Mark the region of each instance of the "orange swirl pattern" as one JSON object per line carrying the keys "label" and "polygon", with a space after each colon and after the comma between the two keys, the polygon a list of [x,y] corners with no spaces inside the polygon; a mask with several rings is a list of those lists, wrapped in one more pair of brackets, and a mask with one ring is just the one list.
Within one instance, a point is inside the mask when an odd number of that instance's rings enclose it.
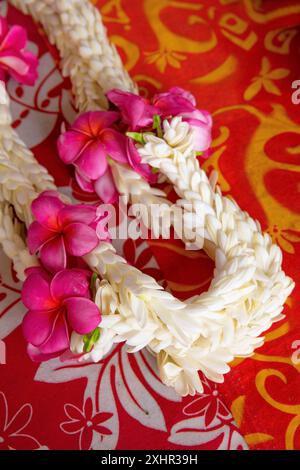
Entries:
{"label": "orange swirl pattern", "polygon": [[[204,165],[207,170],[217,169],[222,190],[232,195],[242,207],[260,220],[264,229],[268,231],[284,252],[284,269],[300,285],[300,165],[300,106],[292,103],[293,82],[300,79],[299,60],[300,32],[300,5],[298,0],[145,0],[133,3],[129,0],[94,0],[104,18],[111,40],[116,44],[131,75],[138,83],[143,94],[148,95],[175,85],[190,89],[196,96],[200,106],[209,110],[214,115],[214,141],[211,155]],[[236,360],[221,389],[250,447],[258,449],[300,449],[300,366],[296,349],[300,347],[300,287],[296,287],[286,307],[286,318],[266,335],[266,343],[253,357],[246,360]],[[201,253],[185,252],[178,241],[152,241],[151,247],[172,290],[180,297],[188,297],[208,288],[214,265]]]}

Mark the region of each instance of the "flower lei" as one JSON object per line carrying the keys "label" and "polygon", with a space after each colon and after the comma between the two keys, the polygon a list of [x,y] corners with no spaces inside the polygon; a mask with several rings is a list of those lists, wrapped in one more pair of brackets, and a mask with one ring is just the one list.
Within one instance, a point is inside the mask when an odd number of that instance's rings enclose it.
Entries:
{"label": "flower lei", "polygon": [[[208,291],[185,302],[181,302],[165,291],[150,277],[143,274],[115,254],[106,234],[101,241],[95,238],[95,225],[104,215],[82,206],[68,206],[48,185],[53,183],[42,172],[47,192],[35,197],[40,192],[26,169],[21,149],[25,150],[10,127],[8,101],[4,88],[0,90],[2,111],[0,135],[5,177],[2,196],[0,240],[18,267],[18,271],[22,276],[21,261],[26,268],[38,260],[32,257],[36,251],[48,272],[39,267],[28,270],[23,292],[23,301],[30,310],[24,322],[24,333],[30,343],[29,351],[37,360],[63,353],[68,347],[82,359],[101,360],[115,342],[125,341],[132,353],[146,346],[156,355],[161,379],[182,395],[203,391],[198,371],[202,371],[210,379],[220,383],[234,356],[248,356],[264,342],[260,335],[282,317],[283,304],[293,288],[293,282],[281,269],[282,253],[267,234],[263,234],[259,225],[232,200],[222,195],[213,178],[209,179],[198,163],[197,151],[206,152],[210,139],[211,120],[207,113],[197,110],[192,95],[177,88],[155,97],[152,103],[127,93],[135,89],[108,42],[98,12],[88,1],[76,0],[54,4],[45,0],[11,0],[15,4],[41,21],[51,40],[57,44],[64,62],[64,71],[70,75],[78,107],[89,113],[81,115],[61,137],[58,146],[61,158],[75,167],[77,181],[85,191],[95,191],[105,200],[114,200],[117,191],[128,196],[130,203],[139,200],[148,203],[164,200],[164,194],[149,186],[158,170],[172,183],[179,197],[177,204],[191,203],[194,215],[201,209],[203,224],[191,217],[192,228],[197,232],[204,249],[216,262],[215,275]],[[31,256],[24,244],[22,261],[15,246],[21,241],[19,225],[15,229],[9,207],[14,206],[20,219],[30,224],[30,202],[36,219],[29,227],[28,240]],[[4,135],[18,143],[19,154],[14,161],[4,145]],[[107,104],[107,99],[117,107],[116,111],[91,111]],[[24,188],[26,202],[17,200],[15,190],[20,187]],[[9,248],[6,241],[13,232],[14,241]],[[87,242],[79,243],[79,233]],[[82,308],[86,315],[77,315]],[[103,74],[94,73],[102,67]],[[108,92],[108,86],[118,88]],[[37,285],[36,295],[31,295]]]}

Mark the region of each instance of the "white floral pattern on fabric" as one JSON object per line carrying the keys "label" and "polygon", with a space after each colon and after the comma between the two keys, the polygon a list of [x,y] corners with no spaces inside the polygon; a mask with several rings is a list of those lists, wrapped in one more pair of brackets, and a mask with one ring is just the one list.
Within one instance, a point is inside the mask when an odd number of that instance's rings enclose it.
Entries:
{"label": "white floral pattern on fabric", "polygon": [[30,450],[45,450],[48,448],[40,444],[37,439],[27,433],[27,428],[32,418],[33,412],[31,404],[27,403],[21,406],[13,416],[9,411],[8,404],[5,394],[0,391],[0,450],[21,450],[25,449]]}

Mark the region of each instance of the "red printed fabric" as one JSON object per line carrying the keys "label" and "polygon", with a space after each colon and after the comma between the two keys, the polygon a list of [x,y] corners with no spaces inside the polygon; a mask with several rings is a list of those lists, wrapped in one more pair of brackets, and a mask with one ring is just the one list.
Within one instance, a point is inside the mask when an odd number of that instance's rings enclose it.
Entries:
{"label": "red printed fabric", "polygon": [[[6,352],[6,364],[0,364],[0,449],[116,449],[243,449],[300,449],[299,362],[297,352],[297,340],[300,344],[299,291],[297,284],[285,308],[286,318],[266,333],[266,344],[247,360],[235,360],[222,385],[218,387],[204,379],[204,393],[196,397],[181,398],[160,382],[153,357],[145,351],[128,355],[125,346],[119,345],[99,364],[75,364],[54,359],[40,365],[29,361],[20,325],[26,309],[20,303],[20,286],[7,258],[1,253],[0,314],[0,349]],[[299,79],[300,11],[299,1],[268,0],[257,2],[248,0],[156,1],[102,0],[96,3],[102,14],[111,39],[117,46],[129,72],[146,97],[175,85],[191,90],[196,96],[199,107],[211,111],[214,120],[212,152],[203,168],[217,170],[222,191],[233,196],[241,207],[257,218],[283,250],[284,269],[295,281],[299,281],[300,231],[299,178],[300,130],[299,108],[293,99],[292,83]],[[17,10],[2,1],[1,10],[11,23],[21,24],[27,28],[31,47],[39,56],[39,80],[33,88],[20,86],[11,79],[8,84],[15,128],[37,157],[55,177],[57,185],[69,191],[79,200],[87,199],[74,184],[69,170],[57,157],[56,144],[62,122],[72,122],[76,114],[72,101],[69,81],[63,78],[59,69],[57,51],[50,46],[42,30]],[[134,265],[165,283],[177,297],[186,298],[206,290],[213,275],[213,264],[202,251],[187,252],[179,241],[127,241],[118,244],[118,249]]]}

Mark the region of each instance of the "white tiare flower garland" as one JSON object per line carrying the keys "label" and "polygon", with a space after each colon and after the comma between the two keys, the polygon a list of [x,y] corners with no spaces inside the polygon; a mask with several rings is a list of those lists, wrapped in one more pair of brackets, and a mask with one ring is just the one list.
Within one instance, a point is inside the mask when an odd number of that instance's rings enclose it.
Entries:
{"label": "white tiare flower garland", "polygon": [[24,12],[29,14],[37,21],[41,23],[52,43],[56,45],[60,53],[62,71],[65,76],[70,76],[77,107],[81,112],[96,109],[108,107],[105,92],[112,88],[118,88],[133,92],[137,91],[137,87],[129,77],[114,46],[110,44],[106,34],[106,30],[101,20],[100,13],[88,0],[12,0],[9,2]]}
{"label": "white tiare flower garland", "polygon": [[[199,369],[216,382],[223,381],[223,374],[229,370],[228,363],[236,356],[248,356],[264,341],[259,336],[275,321],[280,320],[284,302],[293,288],[293,282],[281,271],[282,257],[280,249],[273,244],[269,235],[261,233],[260,226],[227,197],[223,196],[200,167],[191,146],[192,130],[178,118],[164,122],[164,135],[162,139],[145,135],[146,145],[140,148],[140,153],[145,162],[159,169],[171,182],[180,198],[178,204],[190,203],[193,213],[200,209],[204,217],[204,226],[195,226],[196,231],[204,232],[204,249],[215,260],[216,266],[213,280],[208,291],[184,303],[177,300],[169,292],[164,292],[152,278],[145,276],[116,255],[109,244],[103,244],[86,257],[91,268],[97,271],[107,282],[98,286],[96,301],[103,311],[102,334],[90,356],[91,360],[99,360],[109,349],[114,342],[126,341],[133,352],[147,345],[157,356],[160,373],[163,382],[172,386],[182,395],[193,394],[202,390],[198,374]],[[40,21],[60,50],[63,60],[65,72],[70,75],[77,104],[81,111],[94,109],[106,106],[103,92],[113,87],[134,91],[134,87],[109,45],[97,10],[86,0],[10,0],[13,4],[27,11]],[[140,200],[141,195],[150,203],[162,197],[130,169],[124,177],[115,164],[113,171],[120,192],[130,196],[130,201]],[[82,351],[82,338],[74,336],[71,345],[77,352]],[[106,306],[108,297],[113,307],[108,312]],[[5,200],[14,204],[15,200],[9,194]]]}
{"label": "white tiare flower garland", "polygon": [[24,281],[26,277],[24,272],[27,267],[38,265],[38,261],[36,257],[30,254],[24,239],[24,233],[23,235],[24,227],[14,216],[12,206],[8,203],[0,202],[0,243],[5,254],[12,260],[18,279]]}
{"label": "white tiare flower garland", "polygon": [[[269,233],[262,234],[259,222],[252,219],[247,212],[241,210],[235,201],[223,195],[218,187],[214,191],[205,172],[201,169],[195,153],[188,143],[188,133],[193,131],[182,132],[182,127],[189,127],[179,116],[169,121],[164,121],[164,133],[162,139],[149,134],[144,134],[145,146],[141,146],[139,150],[144,162],[158,168],[169,180],[180,198],[178,203],[183,205],[190,204],[195,212],[200,211],[205,220],[203,226],[194,226],[196,231],[204,232],[204,249],[215,261],[216,266],[214,278],[207,292],[194,299],[193,303],[197,310],[202,307],[224,314],[228,312],[238,325],[242,338],[245,332],[254,339],[271,326],[274,321],[280,320],[284,302],[294,287],[293,281],[282,272],[282,253],[279,247],[273,243]],[[233,347],[232,351],[234,355],[241,353]]]}

